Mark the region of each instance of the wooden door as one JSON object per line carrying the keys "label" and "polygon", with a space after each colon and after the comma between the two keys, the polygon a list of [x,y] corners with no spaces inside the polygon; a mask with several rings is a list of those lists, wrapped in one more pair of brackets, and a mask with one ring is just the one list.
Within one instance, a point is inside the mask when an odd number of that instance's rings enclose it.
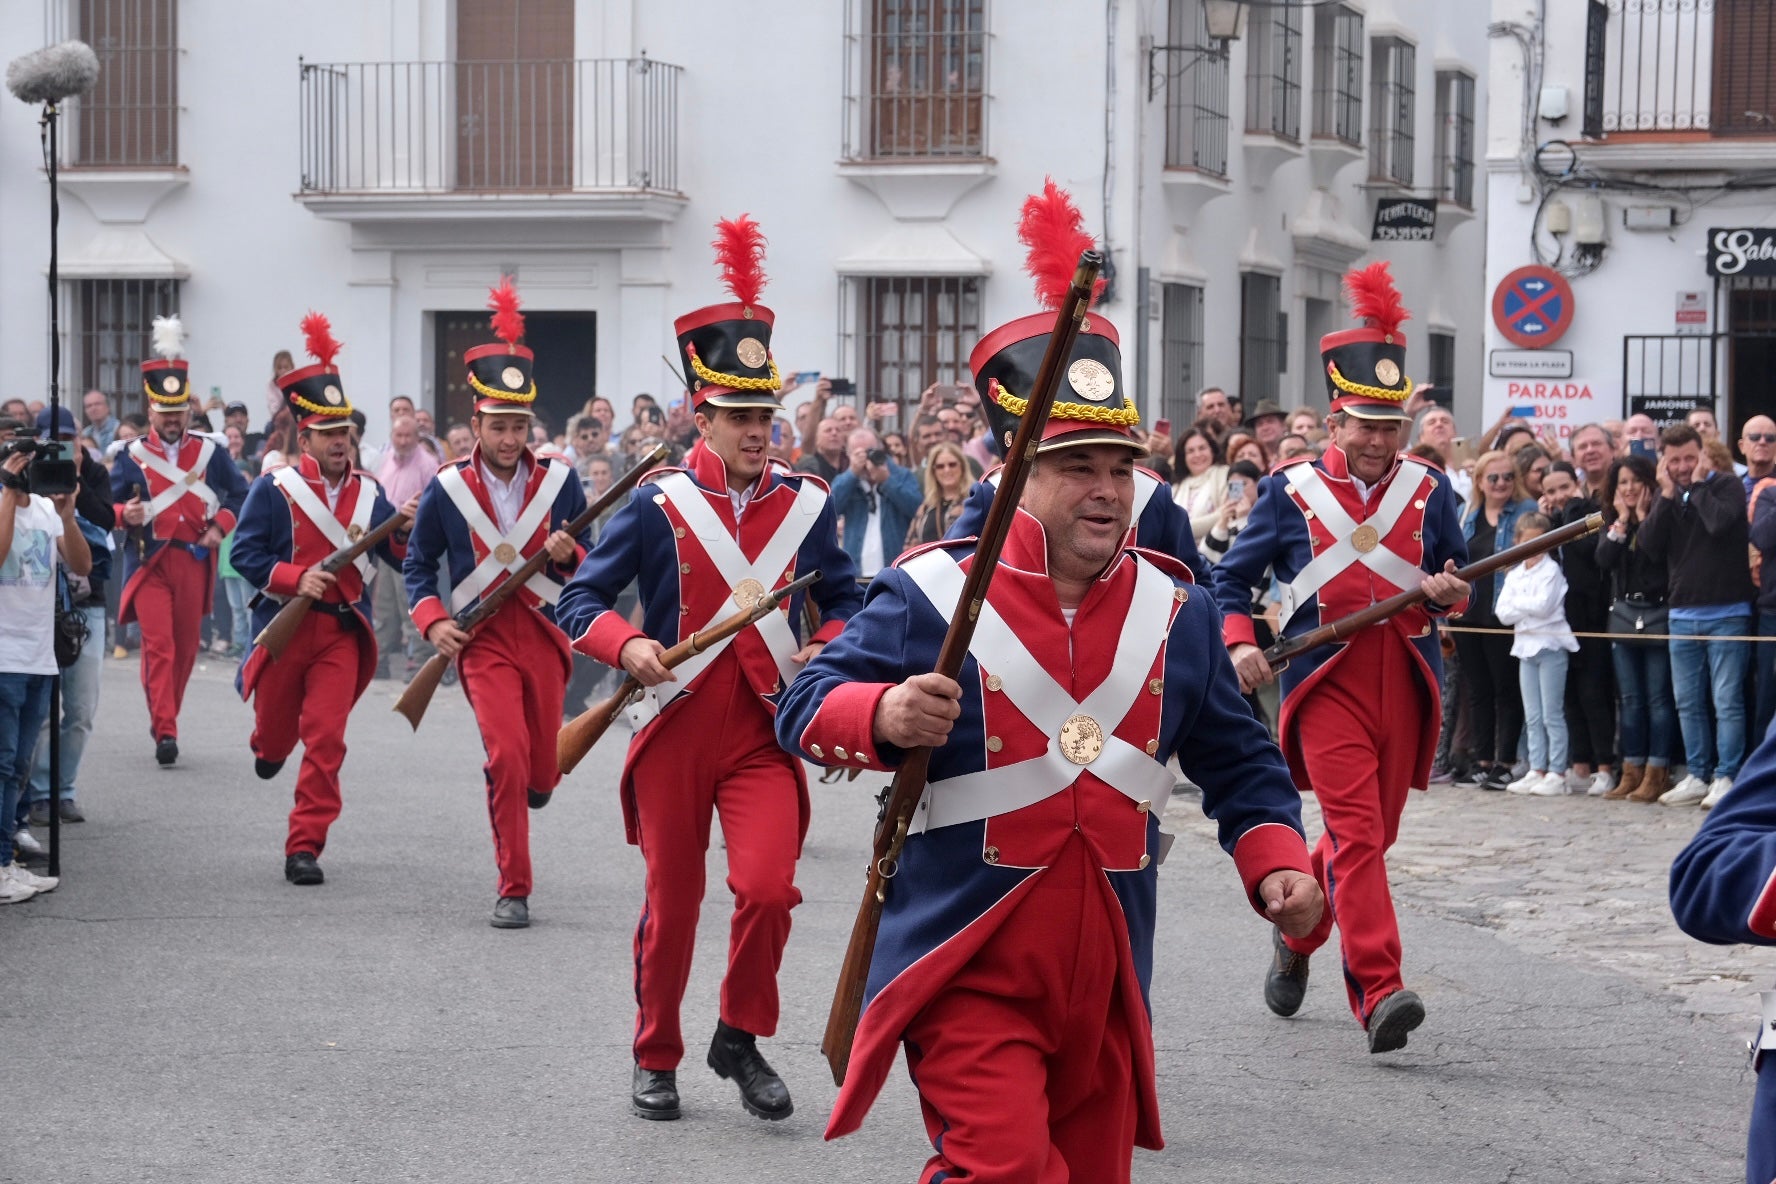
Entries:
{"label": "wooden door", "polygon": [[457,188],[473,190],[559,191],[571,188],[575,65],[573,58],[573,0],[456,0]]}

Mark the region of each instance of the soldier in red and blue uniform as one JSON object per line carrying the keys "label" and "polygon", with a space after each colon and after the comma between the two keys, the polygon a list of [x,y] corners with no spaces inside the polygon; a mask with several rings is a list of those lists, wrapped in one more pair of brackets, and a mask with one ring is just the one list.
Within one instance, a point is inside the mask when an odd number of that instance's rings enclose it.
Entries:
{"label": "soldier in red and blue uniform", "polygon": [[[958,682],[933,672],[974,555],[974,540],[945,541],[908,554],[873,580],[865,608],[786,691],[776,723],[782,745],[822,765],[890,771],[912,746],[933,745],[928,783],[887,893],[849,1068],[826,1132],[833,1139],[858,1128],[903,1045],[934,1150],[920,1181],[1129,1181],[1134,1146],[1162,1147],[1149,1005],[1158,867],[1171,843],[1159,821],[1174,781],[1164,763],[1175,754],[1196,783],[1254,910],[1300,934],[1315,925],[1324,900],[1312,878],[1296,793],[1281,755],[1242,701],[1213,602],[1176,558],[1126,546],[1136,492],[1137,416],[1123,392],[1115,341],[1096,313],[1088,315],[991,582]],[[1009,415],[1022,415],[1054,322],[1053,314],[1024,317],[989,336],[970,357],[977,388]],[[1038,284],[1046,300],[1065,286],[1085,235],[1044,253],[1069,270]],[[1035,240],[1031,225],[1078,224],[1078,218],[1025,214],[1025,242]],[[1072,208],[1050,182],[1038,208]]]}
{"label": "soldier in red and blue uniform", "polygon": [[118,627],[137,622],[141,637],[141,680],[145,690],[157,763],[168,767],[178,760],[178,717],[200,645],[201,619],[211,611],[220,543],[235,526],[247,489],[224,444],[189,430],[190,397],[189,365],[183,354],[184,330],[177,316],[155,318],[152,339],[156,356],[140,363],[151,429],[119,453],[112,473],[112,494],[118,521],[129,528],[118,611]]}
{"label": "soldier in red and blue uniform", "polygon": [[[499,341],[465,351],[469,385],[477,396],[470,426],[477,441],[469,456],[443,466],[421,495],[404,567],[411,617],[429,643],[454,663],[477,720],[486,753],[484,777],[498,872],[498,894],[490,924],[501,929],[527,928],[532,887],[528,810],[543,808],[560,779],[555,747],[572,660],[567,638],[556,624],[555,602],[590,544],[590,529],[573,536],[564,528],[587,508],[582,486],[565,460],[534,454],[528,444],[536,395],[533,351],[520,343],[524,330],[518,295],[507,278],[491,292],[492,327]],[[471,635],[454,623],[542,549],[550,561]],[[449,566],[449,604],[439,590],[439,571]]]}
{"label": "soldier in red and blue uniform", "polygon": [[1331,904],[1321,924],[1306,937],[1277,935],[1265,984],[1265,1002],[1277,1015],[1294,1015],[1305,995],[1309,956],[1339,929],[1349,1003],[1374,1053],[1395,1051],[1424,1019],[1423,1003],[1401,978],[1401,945],[1384,864],[1411,786],[1426,787],[1440,716],[1438,619],[1465,604],[1469,587],[1451,574],[1468,556],[1459,521],[1460,500],[1440,469],[1399,454],[1412,384],[1404,372],[1406,340],[1398,326],[1407,316],[1384,262],[1347,276],[1354,310],[1365,326],[1328,335],[1320,342],[1331,400],[1330,445],[1322,459],[1284,465],[1262,480],[1248,523],[1212,576],[1227,645],[1247,691],[1276,677],[1255,643],[1251,590],[1275,577],[1283,589],[1283,637],[1294,637],[1407,590],[1424,588],[1429,600],[1343,642],[1319,647],[1294,658],[1283,672],[1279,735],[1297,784],[1317,795],[1326,829],[1314,850],[1314,870]]}
{"label": "soldier in red and blue uniform", "polygon": [[[260,592],[253,604],[253,634],[256,638],[291,597],[306,596],[314,603],[283,653],[274,659],[263,647],[250,650],[237,675],[237,688],[254,703],[255,726],[251,740],[256,775],[268,780],[278,774],[299,740],[304,747],[285,838],[285,878],[303,887],[325,882],[318,860],[341,809],[340,772],[346,752],[345,731],[349,712],[370,682],[378,657],[371,619],[372,562],[379,556],[389,568],[379,578],[399,579],[406,534],[399,528],[368,554],[334,574],[320,570],[320,563],[398,513],[372,476],[352,469],[351,407],[334,361],[339,348],[323,315],[311,312],[301,325],[314,364],[285,373],[277,382],[299,431],[300,456],[295,464],[262,476],[249,489],[230,555],[238,573]],[[398,512],[410,521],[417,505],[417,496]]]}
{"label": "soldier in red and blue uniform", "polygon": [[[768,448],[782,382],[768,345],[775,316],[759,302],[763,240],[756,223],[744,216],[718,224],[717,252],[733,299],[678,317],[675,327],[700,437],[681,468],[653,474],[612,518],[559,603],[560,619],[579,652],[627,672],[649,690],[630,715],[635,729],[619,784],[627,833],[646,861],[645,901],[634,939],[636,1022],[630,1097],[635,1114],[657,1121],[680,1115],[676,1070],[685,1052],[679,1013],[691,966],[712,816],[719,812],[735,906],[720,1012],[706,1062],[719,1076],[735,1081],[745,1110],[765,1120],[783,1120],[794,1110],[788,1089],[757,1048],[758,1038],[774,1035],[779,1021],[778,972],[799,893],[793,878],[810,814],[803,766],[777,745],[772,722],[779,694],[862,603],[853,563],[841,545],[827,486],[810,475],[784,473],[769,463]],[[663,649],[756,604],[760,597],[816,570],[822,574],[810,591],[823,621],[805,642],[801,634],[806,594],[668,673],[657,660]],[[638,631],[615,606],[630,581],[638,579],[644,622]]]}
{"label": "soldier in red and blue uniform", "polygon": [[[1776,946],[1776,742],[1766,735],[1731,790],[1722,798],[1672,865],[1669,886],[1671,909],[1680,928],[1695,939],[1710,943]],[[1776,990],[1761,992],[1762,1010],[1758,1031],[1750,1043],[1752,1063],[1757,1076],[1750,1120],[1746,1173],[1747,1184],[1772,1184],[1776,1179],[1776,1058],[1768,1055],[1776,1046]]]}

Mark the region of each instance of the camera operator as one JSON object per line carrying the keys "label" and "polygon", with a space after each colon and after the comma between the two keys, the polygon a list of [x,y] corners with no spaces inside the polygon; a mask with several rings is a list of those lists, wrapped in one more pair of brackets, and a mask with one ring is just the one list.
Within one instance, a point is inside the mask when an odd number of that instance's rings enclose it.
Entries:
{"label": "camera operator", "polygon": [[35,442],[12,440],[19,424],[0,424],[0,573],[0,661],[0,903],[16,903],[57,886],[54,878],[38,877],[15,865],[13,845],[19,802],[39,732],[48,713],[51,681],[57,670],[54,646],[57,554],[71,575],[87,576],[93,560],[85,538],[74,521],[75,495],[65,493],[52,499],[30,493],[27,471],[42,447]]}
{"label": "camera operator", "polygon": [[[94,557],[90,574],[68,576],[71,608],[83,618],[89,635],[76,662],[63,670],[58,807],[52,804],[49,781],[49,740],[47,720],[39,738],[29,784],[29,819],[32,826],[48,825],[50,809],[59,808],[62,821],[74,823],[84,821],[84,814],[76,802],[77,776],[81,758],[96,719],[105,637],[106,587],[110,572],[109,532],[116,526],[109,471],[78,443],[74,415],[66,408],[59,410],[59,429],[53,434],[63,445],[63,456],[72,455],[78,466],[78,487],[75,497],[76,521]],[[51,413],[46,409],[35,421],[39,440],[51,437]]]}
{"label": "camera operator", "polygon": [[899,556],[909,527],[921,504],[922,492],[914,473],[893,462],[874,431],[861,427],[850,434],[847,441],[850,465],[832,483],[832,503],[841,520],[843,546],[858,565],[858,575],[868,578]]}

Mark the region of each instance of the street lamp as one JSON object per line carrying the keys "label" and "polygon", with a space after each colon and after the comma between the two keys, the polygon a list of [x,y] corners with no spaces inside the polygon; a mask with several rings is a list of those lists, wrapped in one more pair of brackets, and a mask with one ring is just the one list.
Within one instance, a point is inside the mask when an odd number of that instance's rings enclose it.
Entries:
{"label": "street lamp", "polygon": [[1221,51],[1225,53],[1227,42],[1240,39],[1244,33],[1247,21],[1248,7],[1245,0],[1203,0],[1208,33],[1211,38],[1221,43]]}
{"label": "street lamp", "polygon": [[[1249,0],[1202,0],[1207,34],[1212,44],[1208,46],[1153,45],[1148,48],[1149,70],[1149,100],[1155,99],[1162,80],[1181,75],[1198,62],[1207,59],[1227,61],[1229,43],[1243,36],[1247,21]],[[1181,56],[1187,59],[1182,66],[1174,70],[1169,66],[1162,71],[1156,61],[1162,52],[1169,57]]]}

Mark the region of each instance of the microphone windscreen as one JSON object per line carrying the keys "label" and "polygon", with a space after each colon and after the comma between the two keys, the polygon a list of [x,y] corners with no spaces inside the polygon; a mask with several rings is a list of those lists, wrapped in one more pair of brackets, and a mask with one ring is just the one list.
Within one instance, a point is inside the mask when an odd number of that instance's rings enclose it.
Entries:
{"label": "microphone windscreen", "polygon": [[71,40],[22,55],[9,63],[6,72],[6,86],[17,98],[27,103],[53,103],[91,90],[98,78],[100,66],[94,50],[83,41]]}

